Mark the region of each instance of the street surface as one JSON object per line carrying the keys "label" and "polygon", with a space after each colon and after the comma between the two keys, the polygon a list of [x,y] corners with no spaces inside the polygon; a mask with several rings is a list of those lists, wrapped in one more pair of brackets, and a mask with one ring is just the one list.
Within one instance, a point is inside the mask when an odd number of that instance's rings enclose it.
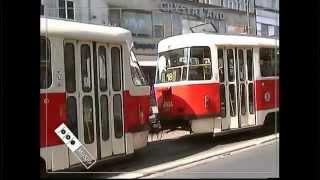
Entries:
{"label": "street surface", "polygon": [[[171,132],[165,132],[157,137],[149,138],[147,147],[141,150],[132,156],[125,159],[110,163],[106,163],[94,167],[90,169],[91,173],[84,171],[80,173],[82,174],[72,173],[53,174],[54,176],[69,177],[81,177],[106,178],[141,178],[155,175],[164,178],[176,178],[185,177],[190,178],[195,177],[199,177],[199,173],[190,173],[186,176],[185,170],[179,170],[175,173],[176,177],[172,174],[156,174],[162,172],[156,172],[145,175],[136,175],[125,177],[120,177],[131,172],[138,172],[141,170],[164,165],[174,162],[178,162],[186,158],[195,158],[228,148],[232,148],[242,143],[275,134],[274,127],[268,127],[246,132],[239,133],[222,136],[212,137],[212,134],[196,135],[190,135],[189,132],[176,130]],[[234,175],[238,177],[246,177],[247,173],[241,173],[241,172],[250,170],[255,172],[264,170],[265,173],[253,174],[248,177],[269,177],[273,177],[277,175],[274,171],[270,170],[266,172],[268,167],[275,161],[274,158],[275,151],[278,151],[275,144],[262,146],[257,149],[232,155],[229,160],[228,156],[223,159],[213,160],[208,163],[202,164],[200,160],[198,165],[194,166],[191,170],[187,170],[188,172],[211,171],[210,167],[213,166],[215,171],[219,171],[226,170],[227,172],[234,171],[238,171]],[[213,176],[215,177],[229,177],[230,173],[220,173]],[[200,173],[205,177],[211,177],[214,175],[207,173]],[[224,169],[227,167],[231,167],[228,169]]]}
{"label": "street surface", "polygon": [[238,152],[233,153],[224,157],[216,157],[205,160],[202,162],[196,163],[179,168],[166,172],[159,173],[154,175],[145,177],[146,178],[158,178],[162,179],[171,178],[169,179],[178,178],[243,178],[274,178],[279,177],[279,140],[275,140],[265,144],[260,145]]}

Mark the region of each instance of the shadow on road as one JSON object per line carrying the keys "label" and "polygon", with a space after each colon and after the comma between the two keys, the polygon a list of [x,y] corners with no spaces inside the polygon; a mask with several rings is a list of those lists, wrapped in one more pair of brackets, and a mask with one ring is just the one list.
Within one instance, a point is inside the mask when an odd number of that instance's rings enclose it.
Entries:
{"label": "shadow on road", "polygon": [[135,154],[132,158],[117,162],[117,163],[105,165],[91,169],[91,171],[102,172],[129,172],[165,163],[183,158],[208,150],[217,146],[248,140],[273,134],[275,133],[274,123],[269,125],[252,131],[244,132],[221,136],[213,138],[212,134],[194,135],[188,135],[184,136],[174,139],[167,139],[153,142],[149,142],[147,147],[135,153]]}

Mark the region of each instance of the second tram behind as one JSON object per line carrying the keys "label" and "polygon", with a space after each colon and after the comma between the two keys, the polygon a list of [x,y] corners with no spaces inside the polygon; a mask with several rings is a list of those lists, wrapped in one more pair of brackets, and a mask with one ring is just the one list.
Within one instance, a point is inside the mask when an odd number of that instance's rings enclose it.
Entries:
{"label": "second tram behind", "polygon": [[158,46],[158,63],[154,88],[159,111],[159,117],[161,124],[164,129],[170,129],[181,128],[196,133],[208,133],[221,134],[246,128],[257,127],[264,125],[267,119],[273,120],[278,117],[279,107],[279,41],[274,39],[236,35],[223,35],[200,33],[192,33],[172,37],[162,40]]}

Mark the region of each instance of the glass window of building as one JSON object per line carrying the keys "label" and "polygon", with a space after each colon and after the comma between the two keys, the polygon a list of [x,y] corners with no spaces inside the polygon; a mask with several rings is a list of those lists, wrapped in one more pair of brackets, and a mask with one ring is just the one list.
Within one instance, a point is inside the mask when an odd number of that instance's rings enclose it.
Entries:
{"label": "glass window of building", "polygon": [[70,19],[74,19],[74,11],[75,13],[74,6],[74,2],[71,0],[59,0],[58,5],[59,3],[59,17],[62,18]]}
{"label": "glass window of building", "polygon": [[133,36],[138,37],[152,37],[152,19],[151,12],[134,11],[130,10],[124,10],[122,11],[121,26],[131,31]]}
{"label": "glass window of building", "polygon": [[155,12],[154,10],[152,13],[152,17],[153,27],[154,37],[161,37],[159,38],[171,36],[172,32],[171,15],[167,13]]}
{"label": "glass window of building", "polygon": [[182,34],[182,27],[183,27],[182,23],[182,19],[181,15],[173,14],[171,14],[172,30],[172,35],[175,36],[173,35],[178,35]]}
{"label": "glass window of building", "polygon": [[114,26],[118,26],[116,27],[120,26],[120,18],[121,10],[119,8],[111,7],[110,6],[108,19],[109,21],[109,25]]}

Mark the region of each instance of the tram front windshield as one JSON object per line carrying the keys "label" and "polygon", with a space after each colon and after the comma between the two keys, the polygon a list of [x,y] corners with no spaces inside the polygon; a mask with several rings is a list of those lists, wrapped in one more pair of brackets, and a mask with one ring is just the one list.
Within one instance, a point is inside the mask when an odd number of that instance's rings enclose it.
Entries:
{"label": "tram front windshield", "polygon": [[212,77],[212,61],[209,47],[189,47],[185,48],[181,48],[160,53],[158,60],[157,72],[156,83],[160,83],[175,82],[189,80],[210,80]]}

